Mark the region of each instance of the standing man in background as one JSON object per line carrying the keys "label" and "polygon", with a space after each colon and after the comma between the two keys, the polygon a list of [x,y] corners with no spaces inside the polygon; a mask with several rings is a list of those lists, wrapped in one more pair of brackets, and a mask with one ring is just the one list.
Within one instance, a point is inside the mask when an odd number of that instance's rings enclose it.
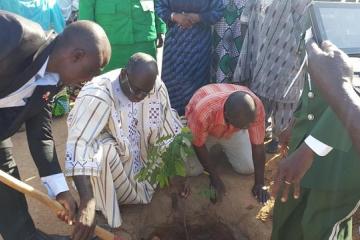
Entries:
{"label": "standing man in background", "polygon": [[266,121],[270,116],[272,121],[271,128],[272,140],[267,146],[266,152],[270,153],[274,153],[278,152],[279,135],[286,127],[290,125],[290,121],[299,101],[304,81],[303,74],[300,74],[295,84],[291,85],[292,81],[298,73],[303,60],[303,33],[308,27],[307,5],[312,1],[308,0],[286,0],[282,1],[266,0],[256,0],[247,2],[247,4],[241,15],[241,21],[242,27],[248,29],[234,75],[234,81],[247,86],[260,98],[264,105],[266,113]]}
{"label": "standing man in background", "polygon": [[79,19],[91,20],[96,22],[103,27],[110,40],[112,51],[111,61],[104,71],[109,71],[118,68],[125,67],[129,58],[136,52],[142,52],[152,55],[156,60],[157,47],[162,47],[163,43],[163,37],[166,30],[166,26],[154,13],[154,0],[110,0],[106,1],[100,0],[81,0],[79,6]]}

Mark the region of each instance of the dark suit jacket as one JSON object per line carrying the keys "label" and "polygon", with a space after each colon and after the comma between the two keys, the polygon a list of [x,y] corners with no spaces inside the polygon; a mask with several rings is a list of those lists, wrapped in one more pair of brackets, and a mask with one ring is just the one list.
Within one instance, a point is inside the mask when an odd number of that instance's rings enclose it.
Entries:
{"label": "dark suit jacket", "polygon": [[53,47],[54,43],[55,34],[51,32],[46,33],[39,24],[31,21],[15,14],[0,10],[0,93],[0,98],[3,98],[21,87],[28,81],[38,72],[45,62]]}
{"label": "dark suit jacket", "polygon": [[[3,11],[0,12],[0,99],[17,90],[32,78],[41,68],[51,53],[56,42],[54,34],[46,34],[38,24],[14,14]],[[51,112],[50,101],[54,95],[58,90],[58,86],[38,86],[32,95],[27,101],[26,105],[22,107],[0,108],[0,141],[10,137],[25,123],[29,148],[35,162],[39,170],[40,176],[46,176],[61,172],[54,146],[51,129]]]}

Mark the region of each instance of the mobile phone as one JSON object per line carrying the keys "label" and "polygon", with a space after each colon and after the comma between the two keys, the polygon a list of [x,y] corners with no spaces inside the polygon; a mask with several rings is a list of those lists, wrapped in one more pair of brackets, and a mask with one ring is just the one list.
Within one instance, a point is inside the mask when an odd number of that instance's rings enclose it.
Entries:
{"label": "mobile phone", "polygon": [[319,45],[325,40],[329,40],[350,56],[360,56],[360,3],[336,2],[315,2],[310,5],[310,17],[312,28],[313,37]]}

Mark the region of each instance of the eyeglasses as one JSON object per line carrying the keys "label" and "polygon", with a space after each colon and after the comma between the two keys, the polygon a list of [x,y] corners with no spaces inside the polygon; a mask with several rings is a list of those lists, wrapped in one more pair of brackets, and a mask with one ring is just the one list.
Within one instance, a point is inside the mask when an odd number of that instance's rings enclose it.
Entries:
{"label": "eyeglasses", "polygon": [[128,78],[128,73],[126,73],[125,78],[123,82],[127,82],[128,87],[131,94],[136,97],[142,99],[148,96],[149,94],[151,90],[149,92],[145,91],[144,91],[133,86],[131,86],[131,84]]}

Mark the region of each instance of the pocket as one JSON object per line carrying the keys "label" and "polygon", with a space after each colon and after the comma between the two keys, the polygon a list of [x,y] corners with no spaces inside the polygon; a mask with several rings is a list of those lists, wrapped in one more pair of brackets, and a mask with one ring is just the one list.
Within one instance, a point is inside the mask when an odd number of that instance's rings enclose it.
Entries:
{"label": "pocket", "polygon": [[131,43],[132,39],[130,39],[132,28],[131,30],[131,26],[130,10],[128,4],[109,2],[101,0],[102,1],[97,1],[95,9],[95,21],[104,29],[110,40],[111,44],[126,44]]}
{"label": "pocket", "polygon": [[110,2],[97,1],[96,3],[95,12],[95,16],[109,16],[116,17],[114,16],[128,17],[131,15],[129,7],[127,4],[125,4]]}
{"label": "pocket", "polygon": [[149,127],[152,128],[159,128],[160,126],[160,124],[162,121],[161,117],[162,119],[161,113],[162,107],[159,101],[153,101],[149,103]]}

